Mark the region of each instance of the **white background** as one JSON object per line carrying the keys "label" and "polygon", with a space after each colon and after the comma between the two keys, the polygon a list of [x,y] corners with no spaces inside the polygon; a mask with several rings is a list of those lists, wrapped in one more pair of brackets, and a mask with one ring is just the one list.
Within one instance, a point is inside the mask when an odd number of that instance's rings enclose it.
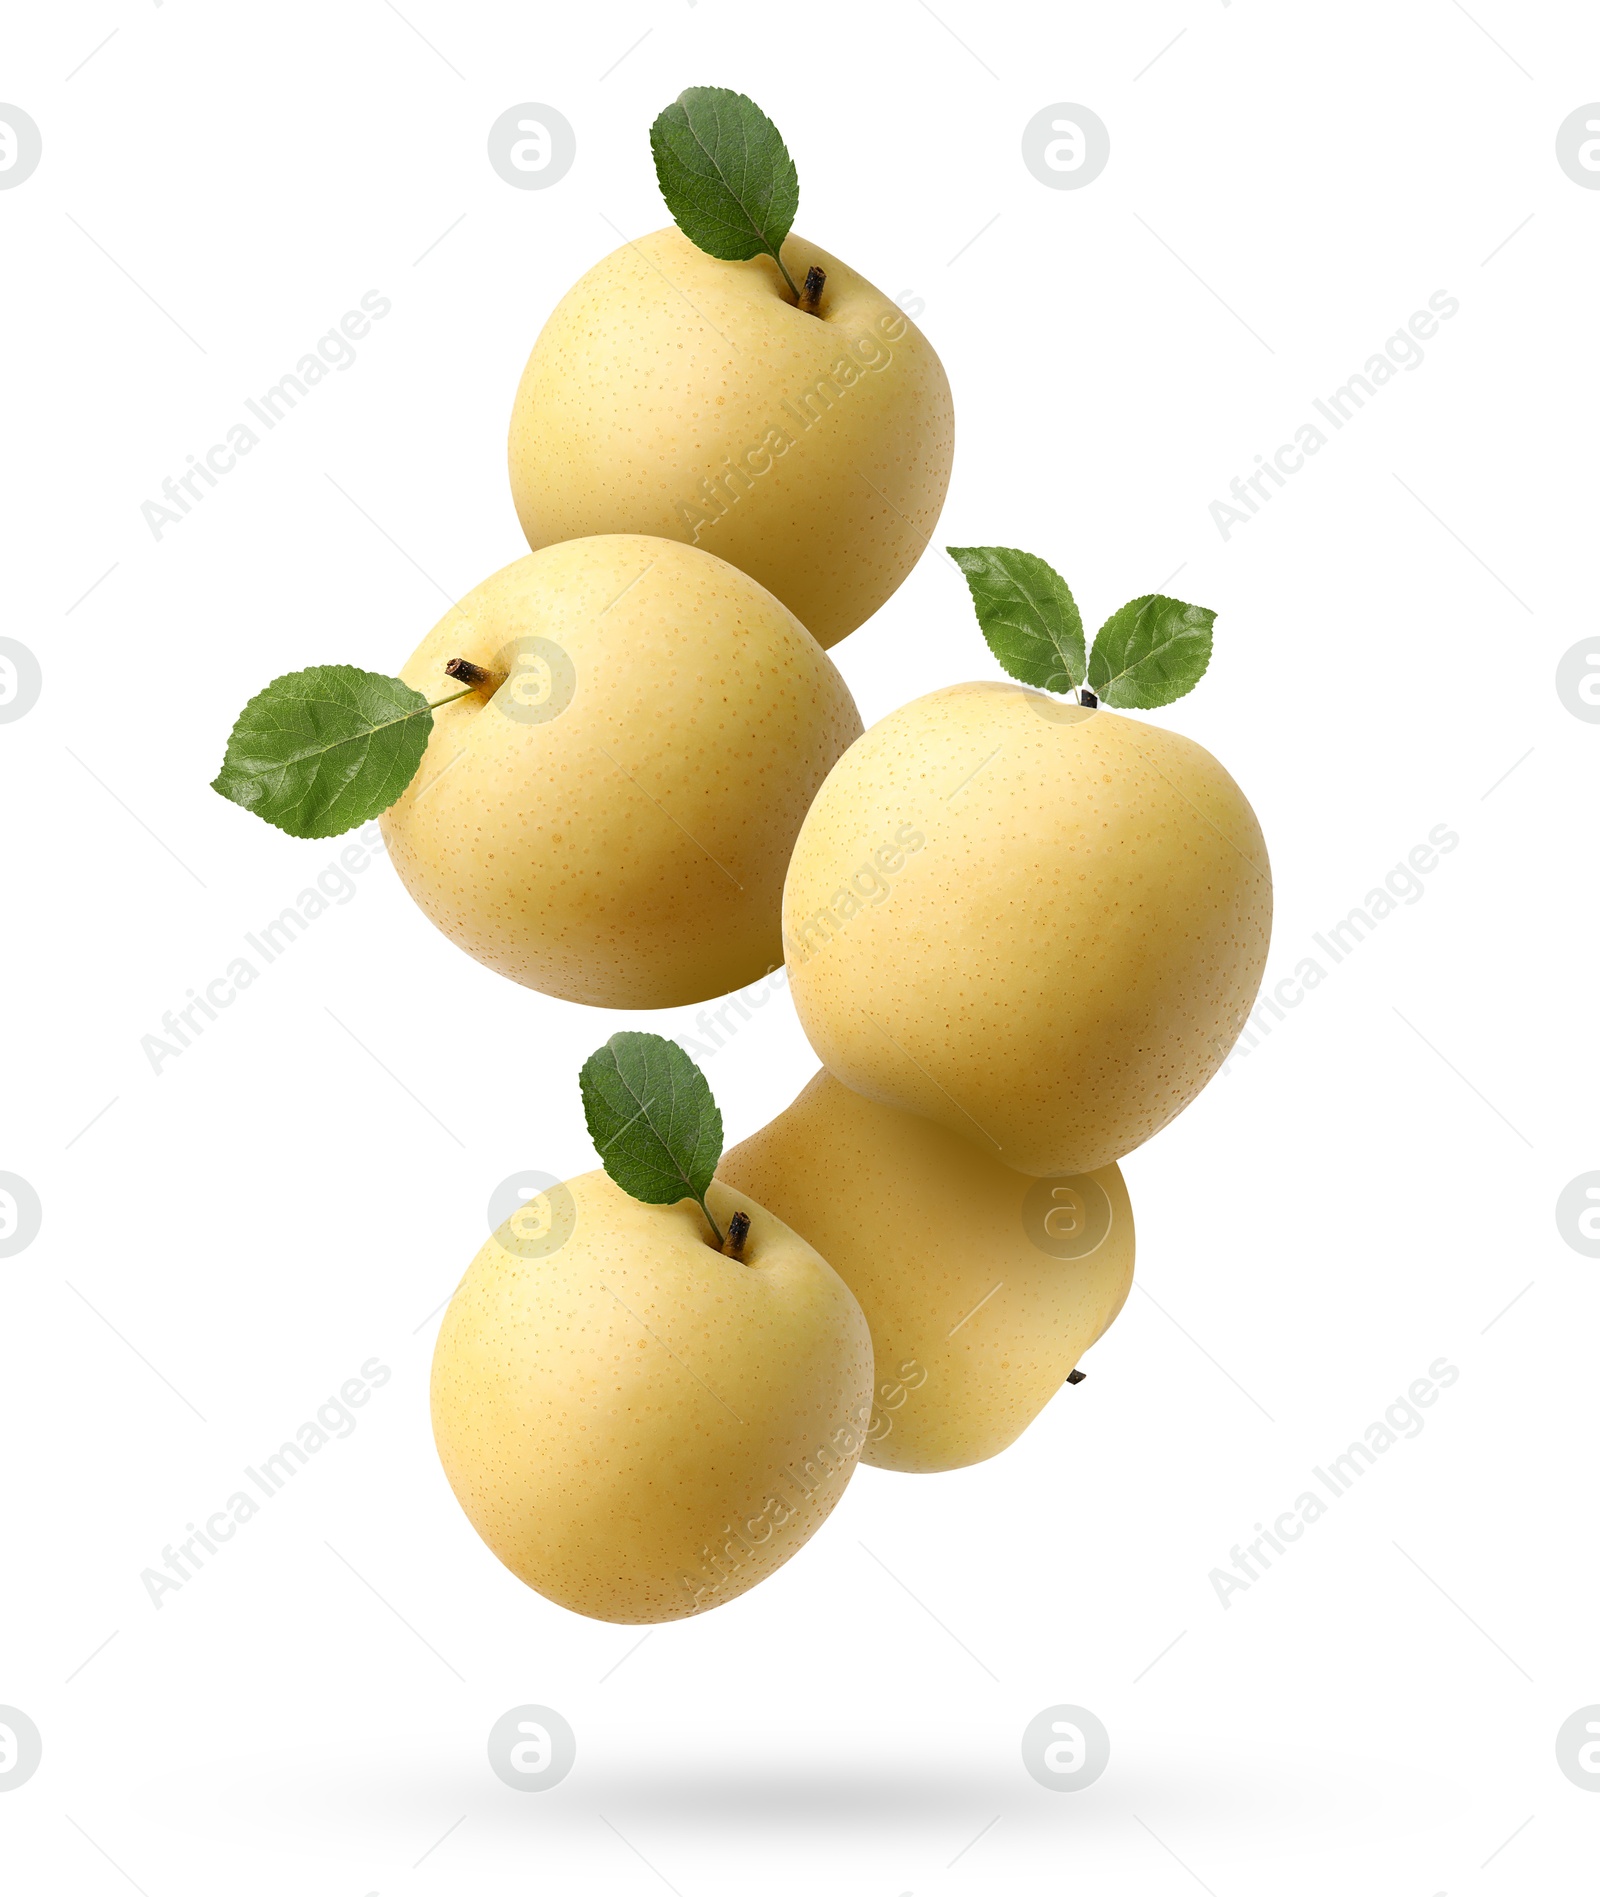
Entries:
{"label": "white background", "polygon": [[[3,631],[38,654],[44,696],[0,735],[8,909],[1,1163],[40,1193],[42,1234],[0,1265],[1,1696],[42,1730],[43,1767],[0,1801],[0,1861],[13,1891],[280,1894],[771,1891],[1261,1893],[1591,1891],[1599,1805],[1556,1769],[1557,1726],[1599,1696],[1593,1340],[1600,1270],[1557,1232],[1557,1193],[1594,1167],[1594,727],[1562,707],[1554,666],[1594,625],[1596,194],[1561,173],[1555,128],[1600,91],[1600,15],[1575,5],[1206,2],[1063,9],[899,0],[822,12],[729,0],[571,7],[370,0],[249,7],[105,2],[13,12],[0,91],[43,127],[42,166],[0,201],[5,386]],[[646,128],[684,84],[747,89],[782,127],[801,171],[801,230],[922,311],[957,398],[958,460],[939,539],[1034,548],[1065,571],[1089,620],[1160,587],[1217,610],[1216,661],[1194,696],[1157,715],[1220,755],[1259,811],[1276,868],[1275,981],[1439,823],[1462,839],[1407,905],[1125,1168],[1140,1228],[1139,1288],[1088,1370],[1000,1460],[936,1478],[862,1470],[824,1532],[770,1582],[709,1616],[640,1636],[548,1605],[495,1564],[457,1510],[432,1452],[425,1391],[437,1310],[482,1239],[489,1192],[512,1171],[590,1168],[575,1070],[618,1024],[692,1033],[694,1014],[617,1017],[520,990],[469,961],[424,922],[382,860],[198,1042],[154,1074],[140,1044],[338,853],[257,824],[207,789],[235,712],[273,674],[323,660],[394,670],[451,600],[524,550],[503,470],[508,405],[530,343],[561,292],[621,239],[661,225]],[[934,554],[836,655],[869,723],[924,690],[995,672],[953,569]],[[359,1419],[159,1612],[139,1575],[373,1355],[394,1371]],[[1460,1381],[1273,1570],[1224,1610],[1208,1577],[1441,1355]],[[159,543],[139,511],[372,288],[394,308],[335,374]],[[1256,518],[1223,540],[1208,508],[1442,288],[1461,311]],[[787,1105],[814,1065],[781,989],[707,1065],[733,1141]],[[576,1769],[538,1797],[507,1790],[485,1763],[489,1725],[520,1702],[554,1705],[577,1731]],[[1053,1796],[1021,1768],[1022,1727],[1057,1701],[1091,1707],[1111,1732],[1111,1766],[1092,1788]],[[525,99],[556,106],[577,129],[577,163],[551,190],[512,190],[485,161],[487,126]],[[1083,102],[1110,126],[1111,164],[1087,189],[1046,190],[1021,163],[1021,127],[1054,101]]]}

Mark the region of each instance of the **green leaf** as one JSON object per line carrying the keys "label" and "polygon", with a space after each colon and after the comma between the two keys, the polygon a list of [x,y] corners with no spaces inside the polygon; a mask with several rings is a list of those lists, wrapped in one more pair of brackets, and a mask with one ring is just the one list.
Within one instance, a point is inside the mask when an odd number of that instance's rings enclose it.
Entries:
{"label": "green leaf", "polygon": [[765,251],[783,267],[779,249],[791,230],[799,202],[796,168],[775,125],[747,96],[721,87],[691,87],[661,113],[651,127],[650,138],[661,193],[677,225],[698,248],[722,260],[747,260]]}
{"label": "green leaf", "polygon": [[1085,670],[1085,640],[1081,617],[1066,582],[1046,562],[1027,552],[1003,547],[951,547],[946,549],[967,578],[981,630],[1000,665],[1018,680],[1055,692],[1068,692],[1082,683]]}
{"label": "green leaf", "polygon": [[432,708],[425,697],[397,679],[342,665],[313,667],[280,677],[250,700],[236,721],[213,789],[291,835],[302,838],[328,837],[347,831],[387,809],[401,795],[417,771],[432,729]]}
{"label": "green leaf", "polygon": [[690,1196],[698,1201],[720,1246],[724,1240],[706,1204],[706,1193],[722,1153],[723,1122],[703,1073],[678,1043],[652,1033],[617,1032],[584,1063],[579,1079],[588,1129],[607,1173],[626,1193],[647,1204],[675,1204]]}
{"label": "green leaf", "polygon": [[1169,704],[1193,689],[1208,668],[1212,652],[1213,611],[1153,594],[1134,599],[1111,615],[1096,635],[1088,667],[1088,686],[1107,706],[1150,709]]}

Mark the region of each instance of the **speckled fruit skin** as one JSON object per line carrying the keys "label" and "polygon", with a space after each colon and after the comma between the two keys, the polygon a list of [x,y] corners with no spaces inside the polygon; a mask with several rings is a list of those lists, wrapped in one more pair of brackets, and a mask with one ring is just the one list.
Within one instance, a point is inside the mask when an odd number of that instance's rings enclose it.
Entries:
{"label": "speckled fruit skin", "polygon": [[1010,1170],[934,1122],[858,1095],[823,1070],[777,1119],[725,1155],[717,1175],[764,1205],[823,1254],[856,1295],[871,1330],[875,1356],[874,1412],[862,1460],[879,1467],[921,1474],[967,1466],[999,1453],[1021,1434],[1121,1309],[1133,1281],[1134,1227],[1126,1187],[1115,1164],[1092,1175],[1111,1203],[1110,1226],[1097,1248],[1082,1258],[1052,1257],[1031,1238],[1023,1207],[1041,1182]]}
{"label": "speckled fruit skin", "polygon": [[545,1257],[519,1257],[506,1225],[477,1254],[448,1307],[434,1352],[431,1401],[435,1439],[447,1479],[471,1523],[496,1556],[526,1584],[564,1607],[599,1620],[640,1623],[678,1619],[730,1601],[771,1574],[803,1546],[838,1501],[856,1465],[871,1406],[872,1344],[858,1303],[828,1264],[759,1204],[717,1183],[707,1196],[721,1227],[740,1208],[752,1219],[743,1264],[713,1249],[698,1205],[643,1206],[597,1171],[569,1181],[571,1236]]}
{"label": "speckled fruit skin", "polygon": [[430,920],[469,954],[515,981],[568,1000],[616,1008],[661,1008],[712,998],[756,980],[781,962],[781,887],[789,852],[812,795],[862,724],[844,680],[790,612],[740,570],[694,548],[638,536],[609,536],[552,546],[500,570],[443,617],[400,671],[404,681],[436,700],[459,688],[443,669],[457,655],[489,668],[526,637],[548,640],[570,660],[575,687],[564,711],[542,723],[519,718],[516,692],[484,690],[437,710],[428,749],[413,782],[381,819],[388,852],[408,890]]}
{"label": "speckled fruit skin", "polygon": [[721,262],[669,227],[619,248],[582,277],[552,312],[525,367],[512,412],[508,457],[514,503],[531,547],[604,532],[640,532],[693,543],[734,563],[780,597],[825,648],[858,627],[895,591],[927,546],[945,496],[953,454],[953,407],[944,368],[926,339],[891,301],[847,266],[797,235],[782,245],[784,262],[798,284],[817,263],[828,278],[819,316],[796,309],[771,258]]}
{"label": "speckled fruit skin", "polygon": [[785,885],[784,928],[791,992],[813,1049],[838,1079],[872,1099],[922,1114],[964,1136],[1012,1169],[1037,1176],[1092,1172],[1138,1147],[1191,1101],[1227,1056],[1258,990],[1271,930],[1271,875],[1260,827],[1238,786],[1210,754],[1183,736],[1103,709],[1088,710],[1009,683],[967,683],[913,701],[874,726],[835,766],[801,828]]}

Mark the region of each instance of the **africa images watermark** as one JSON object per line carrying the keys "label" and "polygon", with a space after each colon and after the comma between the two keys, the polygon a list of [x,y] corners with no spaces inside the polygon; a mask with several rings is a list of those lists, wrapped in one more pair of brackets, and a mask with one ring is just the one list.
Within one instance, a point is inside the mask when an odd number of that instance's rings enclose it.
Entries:
{"label": "africa images watermark", "polygon": [[908,822],[902,822],[891,839],[878,845],[816,914],[802,918],[786,936],[786,950],[790,959],[805,963],[868,906],[877,906],[888,899],[892,887],[890,879],[904,869],[907,856],[921,851],[927,841],[923,833]]}
{"label": "africa images watermark", "polygon": [[900,1364],[894,1376],[877,1386],[866,1440],[874,1444],[881,1443],[892,1431],[895,1419],[892,1413],[902,1408],[911,1393],[921,1389],[927,1383],[929,1372],[913,1357]]}
{"label": "africa images watermark", "polygon": [[1271,1032],[1271,1022],[1285,1022],[1288,1010],[1298,1007],[1310,992],[1328,978],[1331,968],[1344,961],[1400,906],[1414,906],[1426,892],[1421,878],[1434,872],[1443,857],[1459,847],[1459,835],[1442,822],[1431,829],[1426,841],[1415,846],[1387,873],[1381,886],[1370,889],[1362,904],[1322,932],[1314,932],[1311,939],[1327,962],[1310,953],[1301,957],[1290,974],[1269,985],[1264,981],[1256,1002],[1220,1070],[1226,1076],[1236,1059],[1247,1057]]}
{"label": "africa images watermark", "polygon": [[[373,324],[391,312],[392,301],[375,289],[361,296],[359,309],[347,311],[336,328],[330,328],[290,371],[257,397],[246,398],[244,405],[265,433],[273,429],[333,370],[347,370],[358,359],[354,344],[367,336]],[[190,454],[186,470],[162,481],[161,500],[144,500],[141,514],[158,543],[167,527],[178,524],[221,483],[219,478],[235,470],[241,457],[253,451],[262,438],[248,420],[240,420],[227,429],[224,440],[214,443],[201,458]]]}
{"label": "africa images watermark", "polygon": [[[297,1431],[294,1440],[286,1441],[257,1468],[247,1464],[244,1472],[254,1490],[265,1500],[274,1499],[315,1454],[332,1441],[353,1435],[358,1420],[352,1412],[370,1402],[372,1393],[389,1382],[393,1371],[376,1356],[362,1363],[359,1374],[343,1382],[337,1395],[330,1395]],[[140,1577],[154,1609],[161,1610],[165,1594],[179,1591],[205,1567],[204,1554],[214,1554],[262,1510],[264,1502],[243,1487],[228,1496],[223,1505],[206,1519],[203,1529],[192,1521],[187,1524],[186,1538],[162,1548],[162,1569],[146,1567]]]}
{"label": "africa images watermark", "polygon": [[317,876],[315,886],[304,889],[291,907],[243,938],[261,964],[240,953],[201,990],[190,987],[187,1002],[162,1016],[161,1033],[146,1033],[140,1045],[158,1078],[167,1063],[188,1049],[248,987],[330,908],[346,906],[358,892],[352,877],[365,871],[384,848],[378,822],[372,821]]}
{"label": "africa images watermark", "polygon": [[875,334],[871,331],[843,340],[841,353],[827,373],[779,404],[781,415],[769,421],[762,438],[724,457],[721,466],[702,479],[697,495],[677,503],[674,511],[695,545],[701,544],[701,532],[717,525],[791,447],[869,374],[881,374],[894,359],[890,344],[904,338],[909,327],[903,315],[886,311],[877,321]]}
{"label": "africa images watermark", "polygon": [[702,1008],[694,1019],[695,1034],[677,1033],[673,1036],[698,1062],[708,1060],[736,1036],[742,1023],[751,1019],[754,1011],[765,1007],[772,997],[788,985],[787,964],[776,964],[758,981],[731,993],[715,1008]]}
{"label": "africa images watermark", "polygon": [[[1427,1375],[1412,1381],[1406,1396],[1394,1399],[1357,1441],[1353,1441],[1325,1467],[1313,1466],[1312,1474],[1330,1498],[1342,1499],[1377,1461],[1401,1440],[1418,1437],[1426,1424],[1420,1410],[1433,1407],[1442,1392],[1459,1380],[1460,1371],[1442,1356],[1430,1364]],[[1307,1489],[1275,1519],[1271,1530],[1258,1520],[1256,1540],[1230,1549],[1231,1570],[1213,1567],[1208,1576],[1222,1609],[1230,1609],[1232,1594],[1248,1590],[1273,1565],[1270,1550],[1282,1554],[1330,1510],[1330,1503],[1314,1490]]]}
{"label": "africa images watermark", "polygon": [[[770,1494],[759,1511],[738,1525],[724,1524],[716,1553],[708,1543],[699,1550],[701,1579],[680,1573],[680,1582],[698,1612],[717,1604],[717,1598],[738,1572],[738,1566],[792,1518],[800,1505],[784,1497]],[[869,1436],[870,1403],[854,1415],[855,1427],[840,1425],[827,1441],[779,1472],[804,1502],[823,1490],[832,1490],[825,1513],[830,1511],[854,1470],[858,1454]]]}
{"label": "africa images watermark", "polygon": [[[1383,350],[1370,356],[1362,369],[1324,398],[1313,398],[1313,407],[1335,432],[1343,428],[1401,369],[1414,370],[1426,359],[1422,344],[1437,335],[1441,320],[1450,320],[1460,310],[1460,301],[1441,288],[1429,297],[1427,310],[1418,310],[1386,340]],[[1331,439],[1313,419],[1300,424],[1292,441],[1281,444],[1270,457],[1256,455],[1256,468],[1244,477],[1235,477],[1229,486],[1232,501],[1212,500],[1207,511],[1226,543],[1236,527],[1249,523],[1274,496],[1274,489],[1282,489]]]}

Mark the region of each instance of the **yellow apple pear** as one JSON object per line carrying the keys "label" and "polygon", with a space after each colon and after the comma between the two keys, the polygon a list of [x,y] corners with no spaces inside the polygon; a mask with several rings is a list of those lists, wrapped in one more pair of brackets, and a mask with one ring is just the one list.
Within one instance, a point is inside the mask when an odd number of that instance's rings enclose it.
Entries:
{"label": "yellow apple pear", "polygon": [[791,992],[810,1045],[836,1078],[873,1100],[932,1118],[1012,1170],[1038,1176],[1095,1172],[1145,1142],[1193,1099],[1224,1059],[1251,1008],[1265,962],[1271,921],[1271,878],[1260,826],[1239,787],[1210,753],[1180,734],[1101,708],[1070,704],[1015,684],[979,682],[953,686],[912,701],[871,728],[835,765],[801,826],[785,885],[784,928]]}
{"label": "yellow apple pear", "polygon": [[580,279],[553,311],[528,358],[512,411],[509,447],[511,490],[524,533],[534,549],[582,536],[628,533],[671,538],[723,557],[773,592],[826,648],[863,623],[899,586],[927,545],[946,494],[953,452],[953,409],[946,375],[931,345],[894,303],[847,265],[796,235],[779,252],[796,284],[820,267],[826,280],[816,311],[799,307],[771,255],[732,261],[706,254],[674,226],[621,245]]}
{"label": "yellow apple pear", "polygon": [[822,1070],[778,1118],[723,1156],[717,1177],[758,1201],[823,1254],[856,1296],[871,1330],[875,1360],[874,1409],[861,1460],[888,1469],[923,1473],[966,1466],[999,1453],[1028,1426],[1120,1310],[1133,1280],[1134,1228],[1126,1187],[1114,1163],[1078,1178],[1037,1179],[1013,1171],[931,1120],[865,1099]]}
{"label": "yellow apple pear", "polygon": [[473,1526],[497,1557],[527,1585],[564,1607],[600,1620],[642,1623],[679,1619],[730,1601],[775,1571],[802,1547],[838,1502],[858,1460],[871,1408],[872,1352],[866,1322],[847,1287],[807,1243],[746,1195],[713,1182],[707,1203],[725,1228],[741,1211],[750,1221],[741,1259],[715,1249],[696,1204],[640,1204],[598,1170],[552,1190],[502,1226],[477,1255],[449,1304],[434,1353],[431,1402],[435,1440],[448,1481]]}
{"label": "yellow apple pear", "polygon": [[[390,856],[407,888],[429,919],[469,954],[517,982],[566,999],[614,1008],[660,1008],[707,999],[754,981],[781,961],[780,894],[789,852],[805,811],[828,769],[862,727],[845,681],[787,608],[736,566],[681,543],[632,534],[566,541],[518,560],[486,580],[443,617],[402,669],[400,678],[433,700],[463,677],[478,688],[438,708],[421,767],[380,821]],[[452,660],[471,669],[447,677]]]}

